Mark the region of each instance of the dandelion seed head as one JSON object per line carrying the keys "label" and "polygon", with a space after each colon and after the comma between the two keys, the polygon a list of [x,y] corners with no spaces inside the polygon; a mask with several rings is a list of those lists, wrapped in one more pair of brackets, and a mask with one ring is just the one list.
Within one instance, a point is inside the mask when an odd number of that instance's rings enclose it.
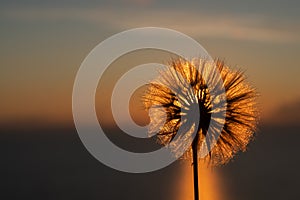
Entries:
{"label": "dandelion seed head", "polygon": [[[246,150],[247,145],[252,138],[256,129],[258,112],[256,102],[257,94],[254,88],[247,82],[243,72],[236,70],[232,70],[221,61],[209,62],[204,59],[194,59],[190,61],[179,59],[175,59],[168,63],[167,69],[160,71],[160,75],[150,83],[144,95],[143,100],[146,110],[154,108],[150,116],[149,135],[157,133],[158,142],[164,145],[172,144],[170,147],[175,154],[182,155],[182,149],[192,142],[194,133],[196,134],[195,141],[196,139],[199,155],[199,160],[214,166],[227,163],[237,152]],[[199,110],[200,118],[190,116],[196,108]],[[191,157],[191,147],[186,147],[189,149],[184,154],[184,158]],[[177,135],[179,130],[184,131],[184,134]],[[186,142],[178,142],[182,140]]]}

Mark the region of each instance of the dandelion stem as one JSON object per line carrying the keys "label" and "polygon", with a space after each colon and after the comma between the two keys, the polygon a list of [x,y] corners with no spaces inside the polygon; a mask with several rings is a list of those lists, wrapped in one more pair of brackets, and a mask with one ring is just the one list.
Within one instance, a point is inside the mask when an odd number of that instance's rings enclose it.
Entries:
{"label": "dandelion stem", "polygon": [[194,200],[199,200],[199,194],[198,177],[198,137],[199,137],[197,132],[196,135],[196,136],[193,141],[192,146],[193,162],[193,171],[194,187]]}

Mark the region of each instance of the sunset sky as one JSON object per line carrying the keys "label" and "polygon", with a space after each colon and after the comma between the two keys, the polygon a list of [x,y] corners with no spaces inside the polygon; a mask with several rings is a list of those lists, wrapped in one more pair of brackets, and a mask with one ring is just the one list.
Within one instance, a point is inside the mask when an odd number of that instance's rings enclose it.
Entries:
{"label": "sunset sky", "polygon": [[[84,146],[73,123],[72,110],[72,92],[76,74],[83,60],[96,45],[113,35],[132,28],[145,27],[161,27],[177,30],[193,38],[201,44],[213,58],[220,58],[229,66],[244,71],[249,81],[258,90],[261,119],[253,141],[249,145],[246,152],[239,153],[227,165],[211,170],[200,168],[200,195],[202,200],[300,199],[299,185],[300,173],[299,141],[300,107],[300,0],[189,0],[51,0],[0,0],[0,119],[1,163],[0,169],[2,173],[0,185],[2,199],[149,199],[165,200],[172,199],[185,200],[193,198],[193,179],[191,159],[180,160],[165,168],[149,173],[134,174],[124,173],[108,167],[94,158]],[[125,70],[149,60],[149,56],[163,62],[169,61],[170,53],[149,51],[129,53],[113,62],[107,71],[107,75],[100,80],[95,98],[98,119],[100,123],[107,123],[106,131],[108,139],[121,148],[131,151],[131,147],[145,152],[156,141],[133,138],[111,125],[112,118],[109,95],[115,83]],[[138,94],[129,102],[133,120],[143,125],[146,114],[142,107]],[[103,151],[108,158],[110,152]]]}
{"label": "sunset sky", "polygon": [[276,114],[281,110],[285,110],[285,119],[290,120],[299,117],[292,113],[294,104],[299,111],[300,97],[299,85],[300,63],[299,57],[300,47],[300,2],[291,0],[287,1],[270,0],[260,1],[242,1],[232,0],[219,2],[215,1],[179,1],[131,0],[105,1],[40,1],[34,0],[26,1],[0,1],[0,65],[0,89],[1,93],[0,118],[1,122],[26,121],[39,120],[43,122],[55,122],[63,123],[71,121],[71,98],[74,79],[79,66],[87,54],[100,42],[114,34],[132,28],[150,26],[156,26],[174,29],[190,36],[197,40],[214,57],[225,59],[226,63],[232,66],[242,68],[249,79],[259,91],[263,108],[262,115],[263,119],[275,122]]}

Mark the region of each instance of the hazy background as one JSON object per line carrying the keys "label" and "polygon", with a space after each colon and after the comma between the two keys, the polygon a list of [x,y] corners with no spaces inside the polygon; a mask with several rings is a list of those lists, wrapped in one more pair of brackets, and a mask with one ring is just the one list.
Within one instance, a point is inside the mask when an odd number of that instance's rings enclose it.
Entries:
{"label": "hazy background", "polygon": [[[1,100],[0,108],[1,174],[1,199],[176,199],[190,199],[190,192],[181,185],[189,185],[190,178],[182,178],[188,164],[179,162],[162,170],[153,173],[137,175],[118,172],[102,165],[87,152],[78,137],[72,121],[71,99],[73,82],[77,71],[85,56],[99,43],[113,34],[132,28],[148,26],[157,26],[175,29],[193,37],[214,57],[225,59],[226,63],[232,66],[242,68],[261,95],[260,101],[262,109],[260,129],[255,141],[250,144],[248,152],[238,155],[229,165],[215,170],[218,186],[209,193],[219,193],[218,197],[211,195],[212,199],[300,199],[300,193],[298,188],[300,160],[298,155],[299,151],[300,94],[299,85],[300,62],[298,56],[300,49],[300,3],[295,0],[282,1],[276,0],[254,1],[196,1],[120,0],[112,2],[108,1],[35,1],[0,1],[0,82]],[[112,87],[108,81],[107,87]]]}

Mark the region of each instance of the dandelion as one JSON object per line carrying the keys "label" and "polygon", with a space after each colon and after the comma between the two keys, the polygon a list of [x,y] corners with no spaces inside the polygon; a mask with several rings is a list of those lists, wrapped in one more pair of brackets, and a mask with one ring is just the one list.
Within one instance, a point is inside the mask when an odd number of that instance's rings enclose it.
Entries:
{"label": "dandelion", "polygon": [[[213,166],[225,164],[239,151],[245,151],[248,143],[251,140],[256,129],[257,120],[256,93],[255,89],[248,84],[244,75],[241,71],[229,69],[222,61],[210,62],[203,59],[194,59],[191,61],[180,59],[175,59],[168,64],[167,69],[161,71],[159,77],[150,83],[144,95],[143,100],[146,109],[157,108],[150,117],[149,135],[157,132],[158,142],[164,145],[174,144],[171,148],[175,155],[182,155],[182,150],[186,144],[191,144],[185,153],[183,158],[192,158],[194,175],[194,192],[195,199],[199,200],[198,181],[198,161]],[[190,116],[194,109],[199,111],[199,118]],[[183,133],[178,137],[179,132]]]}

